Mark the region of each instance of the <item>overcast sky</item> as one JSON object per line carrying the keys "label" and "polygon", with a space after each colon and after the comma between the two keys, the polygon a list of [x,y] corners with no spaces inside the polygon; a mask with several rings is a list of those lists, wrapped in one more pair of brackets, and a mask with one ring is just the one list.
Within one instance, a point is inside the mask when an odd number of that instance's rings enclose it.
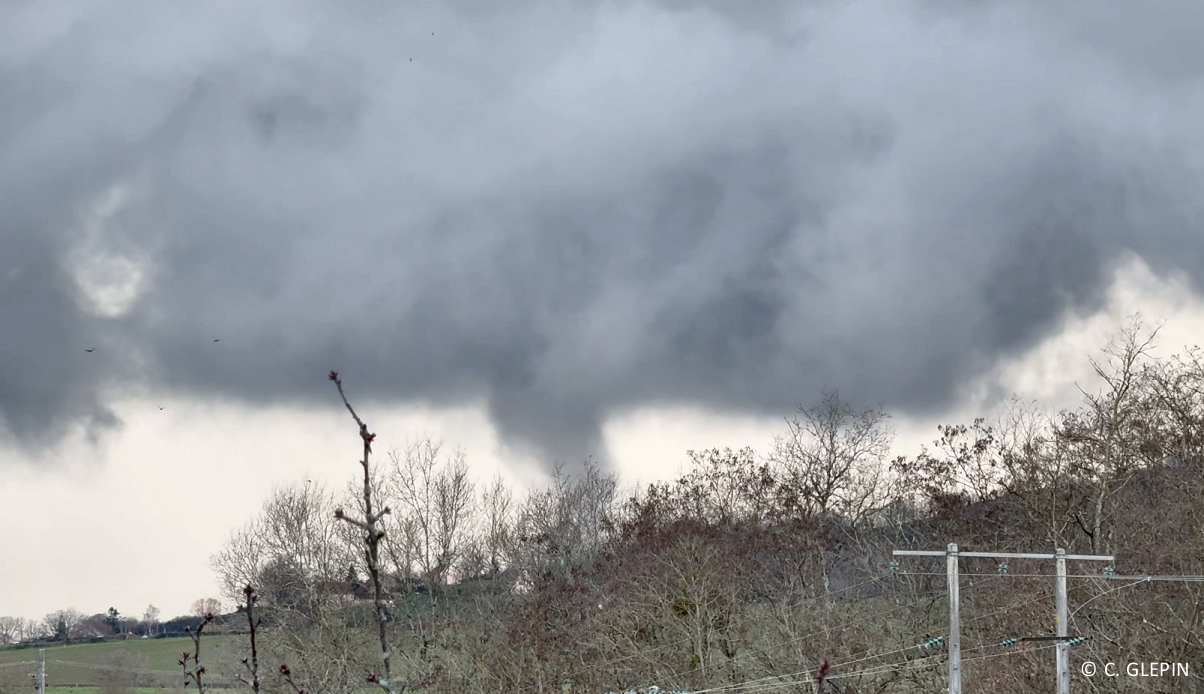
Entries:
{"label": "overcast sky", "polygon": [[764,444],[783,414],[833,388],[859,406],[885,405],[909,441],[930,440],[932,423],[986,408],[1012,392],[1074,386],[1066,354],[1078,359],[1130,309],[1177,318],[1170,333],[1191,342],[1204,270],[1204,130],[1204,2],[1101,0],[526,1],[211,0],[175,3],[17,0],[0,7],[0,519],[10,531],[1,540],[0,613],[38,616],[59,607],[139,613],[151,601],[172,615],[214,589],[206,558],[257,509],[271,485],[315,474],[341,488],[357,442],[325,374],[339,368],[351,396],[395,439],[423,429],[465,446],[482,475],[501,469],[525,484],[554,462],[599,458],[627,476],[668,474],[691,446]]}

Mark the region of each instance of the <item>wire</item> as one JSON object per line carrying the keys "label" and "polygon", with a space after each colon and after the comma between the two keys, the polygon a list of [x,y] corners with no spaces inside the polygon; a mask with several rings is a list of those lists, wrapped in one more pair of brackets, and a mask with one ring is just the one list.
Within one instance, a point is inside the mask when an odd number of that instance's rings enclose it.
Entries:
{"label": "wire", "polygon": [[[1085,574],[1067,574],[1065,578],[1079,578],[1109,580],[1130,580],[1157,581],[1176,581],[1195,582],[1204,581],[1204,576],[1186,575],[1121,575]],[[992,573],[973,573],[959,572],[959,576],[985,576],[1020,577],[1057,578],[1057,574],[1050,573],[1030,574],[1024,574],[1008,573],[1004,574]],[[946,576],[947,572],[905,572],[899,571],[897,575],[938,576]]]}
{"label": "wire", "polygon": [[[721,686],[704,689],[685,691],[679,694],[712,694],[716,692],[741,692],[741,694],[751,694],[789,686],[797,686],[806,680],[795,680],[755,686],[767,679],[773,679],[803,675],[812,680],[815,673],[814,668],[793,673],[789,673],[771,678],[763,678],[742,683]],[[902,663],[890,664],[868,668],[848,673],[834,673],[827,676],[828,680],[844,679],[887,671],[914,664],[918,661],[937,657],[938,653]],[[964,662],[1016,655],[1051,648],[1055,646],[1039,646],[1031,648],[1005,651],[1000,653],[988,654],[960,659]]]}
{"label": "wire", "polygon": [[[582,669],[580,673],[586,673],[621,662],[641,657],[646,657],[651,654],[690,642],[693,638],[687,637],[669,643],[660,645],[641,652],[601,662]],[[826,594],[805,598],[799,602],[805,604],[817,600],[830,597],[880,580],[891,574],[878,574],[868,579]]]}
{"label": "wire", "polygon": [[[1096,578],[1110,580],[1138,580],[1143,582],[1150,581],[1200,582],[1204,580],[1204,576],[1187,576],[1165,575],[1113,575],[1111,576],[1082,576],[1088,578]],[[1077,578],[1081,576],[1073,576]]]}
{"label": "wire", "polygon": [[1134,582],[1104,591],[1084,602],[1069,614],[1068,620],[1078,613],[1081,609],[1095,600],[1108,594],[1122,589],[1127,588],[1146,582],[1145,579],[1134,581]]}
{"label": "wire", "polygon": [[[842,622],[840,626],[848,626],[893,613],[905,608],[910,607],[922,602],[933,599],[932,597],[925,597],[895,607],[888,610],[875,613],[850,621]],[[821,630],[780,642],[776,645],[782,646],[820,635],[827,630]],[[908,650],[917,647],[913,644],[897,651],[891,651],[874,656],[868,656],[852,662],[860,662]],[[676,674],[675,677],[679,678],[700,671],[702,666]],[[746,652],[732,660],[750,657],[751,653]],[[985,581],[972,581],[968,587],[972,586]],[[768,679],[772,679],[786,675],[775,675]],[[987,576],[995,576],[995,574],[983,574]]]}
{"label": "wire", "polygon": [[[969,624],[984,619],[1015,609],[1026,606],[1032,603],[1036,598],[1028,597],[1023,602],[999,609],[992,612],[965,620],[962,620],[962,624]],[[1038,595],[1043,598],[1053,595],[1051,591],[1046,591]]]}
{"label": "wire", "polygon": [[[892,670],[904,665],[911,665],[917,661],[907,661],[909,662],[873,667],[849,673],[837,673],[829,675],[827,679],[843,679]],[[962,663],[1021,654],[1056,647],[1054,646],[1038,646],[1030,648],[1009,650],[997,653],[979,655],[959,659]],[[985,645],[970,649],[963,649],[963,653],[981,649],[989,646]],[[925,656],[924,660],[944,654],[935,653],[929,656]]]}
{"label": "wire", "polygon": [[[1021,607],[1025,606],[1031,603],[1031,598],[1027,598],[1022,602],[1008,606],[987,614],[967,620],[963,620],[962,623],[964,625]],[[875,656],[871,656],[839,664],[839,666],[846,666],[855,663],[878,658],[895,653],[909,650],[915,646],[910,647],[894,651],[889,651]],[[971,652],[998,645],[997,643],[983,643],[977,646],[961,649],[962,653]],[[917,660],[933,657],[940,653],[933,653],[908,662],[914,662]],[[1045,595],[1049,595],[1048,591]]]}
{"label": "wire", "polygon": [[[715,691],[740,690],[757,683],[805,674],[809,675],[813,673],[812,669],[791,673],[787,673],[759,678],[742,683],[690,692],[685,694],[702,694]],[[913,665],[917,662],[942,655],[939,651],[931,654],[920,656],[902,663],[886,664],[852,673],[834,674],[828,677],[832,679],[894,669],[904,665]],[[843,667],[908,651],[917,648],[916,643],[906,647],[863,657],[831,666],[832,668]],[[968,620],[963,620],[963,626],[986,618],[1031,604],[1034,598],[1028,597],[1022,601]],[[999,645],[993,642],[962,649],[963,654]],[[881,616],[922,601],[922,599],[886,611],[867,616],[866,619]],[[1031,651],[1036,649],[1026,649],[1024,650],[1014,650],[982,657],[994,657],[1014,653]],[[797,682],[786,682],[772,685],[768,688],[797,684]],[[676,675],[680,677],[695,672],[700,668],[696,668]],[[817,635],[823,632],[817,632],[791,641]],[[1045,591],[1040,597],[1048,597],[1052,591]],[[973,581],[970,586],[987,582],[985,581]],[[983,574],[983,576],[998,577],[1000,574]],[[860,619],[845,624],[850,624],[865,620]]]}
{"label": "wire", "polygon": [[[924,601],[934,599],[930,597],[924,597],[911,602],[900,605],[885,611],[879,612],[847,622],[842,623],[843,626],[848,626],[883,616],[914,605]],[[777,646],[783,646],[814,637],[823,634],[825,630],[821,630],[783,641],[778,643]],[[674,674],[676,678],[681,678],[704,669],[700,666],[686,671]],[[751,653],[745,653],[735,659],[750,657]],[[914,648],[914,645],[907,648]]]}

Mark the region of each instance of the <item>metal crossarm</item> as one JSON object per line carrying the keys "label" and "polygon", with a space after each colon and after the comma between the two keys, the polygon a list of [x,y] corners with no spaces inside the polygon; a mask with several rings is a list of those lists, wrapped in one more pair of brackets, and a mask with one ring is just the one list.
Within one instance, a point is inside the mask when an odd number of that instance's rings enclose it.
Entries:
{"label": "metal crossarm", "polygon": [[[959,551],[957,556],[964,557],[1013,558],[1034,559],[1052,559],[1063,558],[1067,560],[1108,561],[1114,561],[1115,557],[1110,555],[1069,555],[1026,553],[963,552]],[[946,556],[948,551],[895,550],[892,555],[899,556]]]}

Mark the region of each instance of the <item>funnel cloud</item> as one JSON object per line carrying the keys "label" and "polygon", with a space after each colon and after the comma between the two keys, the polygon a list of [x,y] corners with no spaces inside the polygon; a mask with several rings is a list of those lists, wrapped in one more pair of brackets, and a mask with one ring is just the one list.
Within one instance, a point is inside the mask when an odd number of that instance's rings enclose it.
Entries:
{"label": "funnel cloud", "polygon": [[1095,309],[1116,260],[1133,251],[1159,272],[1184,271],[1201,287],[1204,235],[1201,231],[1204,100],[1204,3],[1184,1],[870,0],[741,3],[656,0],[371,3],[328,0],[165,4],[26,0],[0,7],[0,430],[10,444],[36,451],[79,427],[97,436],[120,425],[108,403],[135,388],[258,404],[335,404],[324,375],[338,368],[356,399],[448,405],[483,400],[504,438],[555,462],[601,456],[601,425],[609,415],[639,405],[686,404],[722,411],[780,414],[832,387],[853,401],[921,415],[950,405],[970,378],[1057,330],[1066,311]]}

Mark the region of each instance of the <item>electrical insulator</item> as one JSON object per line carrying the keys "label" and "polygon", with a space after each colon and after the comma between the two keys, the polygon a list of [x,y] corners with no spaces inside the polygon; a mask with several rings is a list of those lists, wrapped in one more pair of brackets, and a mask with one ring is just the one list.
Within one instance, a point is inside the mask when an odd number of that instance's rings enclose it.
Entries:
{"label": "electrical insulator", "polygon": [[997,568],[997,572],[1000,574],[1008,574],[1008,567],[1007,563],[1000,563]]}
{"label": "electrical insulator", "polygon": [[1105,566],[1103,570],[1103,575],[1109,577],[1114,575],[1114,568],[1111,566]]}
{"label": "electrical insulator", "polygon": [[1017,641],[1014,637],[1001,641],[999,645],[1005,647],[1009,647],[1015,645]]}
{"label": "electrical insulator", "polygon": [[898,561],[892,561],[890,564],[890,568],[892,572],[898,572],[900,568],[900,565]]}

